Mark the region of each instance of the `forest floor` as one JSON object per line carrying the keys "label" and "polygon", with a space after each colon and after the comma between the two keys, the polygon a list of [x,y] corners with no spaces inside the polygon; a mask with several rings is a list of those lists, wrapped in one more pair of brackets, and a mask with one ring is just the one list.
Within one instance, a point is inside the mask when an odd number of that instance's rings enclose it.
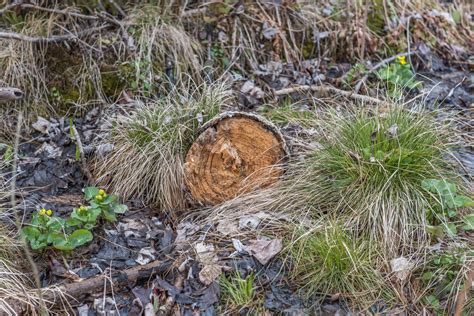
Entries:
{"label": "forest floor", "polygon": [[[115,315],[202,315],[227,314],[284,315],[419,314],[470,315],[474,310],[472,282],[474,271],[474,217],[472,213],[474,61],[472,5],[437,1],[159,1],[66,1],[57,5],[49,1],[4,3],[0,10],[0,70],[3,87],[21,89],[23,96],[0,103],[0,212],[3,244],[0,248],[0,314]],[[186,154],[205,123],[220,113],[232,111],[252,113],[269,120],[281,132],[289,152],[279,184],[243,194],[222,203],[199,202],[186,186]],[[364,144],[372,148],[367,157]]]}

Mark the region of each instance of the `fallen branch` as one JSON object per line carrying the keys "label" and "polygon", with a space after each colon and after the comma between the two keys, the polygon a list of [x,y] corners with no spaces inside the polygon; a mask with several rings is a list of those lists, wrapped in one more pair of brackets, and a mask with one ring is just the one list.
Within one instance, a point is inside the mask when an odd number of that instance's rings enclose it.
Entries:
{"label": "fallen branch", "polygon": [[84,36],[104,29],[110,27],[110,25],[104,25],[99,27],[95,27],[78,32],[74,34],[72,32],[71,34],[59,35],[48,37],[34,37],[14,32],[0,32],[0,38],[6,39],[17,40],[25,41],[33,43],[57,43],[70,40],[79,38]]}
{"label": "fallen branch", "polygon": [[287,95],[296,92],[312,91],[314,92],[331,93],[338,94],[343,96],[361,101],[375,104],[379,105],[383,105],[388,104],[387,102],[370,96],[362,95],[349,91],[342,90],[331,86],[325,85],[300,85],[275,91],[274,92],[275,96]]}
{"label": "fallen branch", "polygon": [[112,276],[104,274],[75,283],[67,284],[59,287],[65,295],[77,299],[83,296],[86,296],[103,289],[104,280],[108,279],[110,285],[106,289],[107,293],[111,291],[112,287],[130,287],[139,282],[144,281],[158,274],[162,274],[169,270],[172,265],[173,261],[169,260],[164,261],[156,260],[144,265],[136,266],[125,270],[112,273]]}
{"label": "fallen branch", "polygon": [[385,59],[381,61],[375,65],[365,73],[365,74],[357,83],[354,88],[355,93],[358,93],[362,85],[368,78],[370,74],[374,72],[381,67],[391,62],[400,57],[404,56],[408,56],[414,54],[414,52],[410,52],[408,53],[401,53],[391,57]]}

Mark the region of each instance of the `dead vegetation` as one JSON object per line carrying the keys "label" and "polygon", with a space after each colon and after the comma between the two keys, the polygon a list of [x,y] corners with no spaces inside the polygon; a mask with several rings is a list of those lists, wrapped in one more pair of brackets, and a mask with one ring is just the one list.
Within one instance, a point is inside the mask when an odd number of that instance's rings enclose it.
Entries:
{"label": "dead vegetation", "polygon": [[[27,165],[53,159],[79,165],[78,172],[132,204],[135,213],[150,208],[162,230],[141,227],[132,233],[126,230],[127,238],[145,231],[158,241],[137,251],[140,264],[152,269],[143,274],[138,266],[122,270],[137,277],[124,283],[122,274],[112,275],[112,265],[94,277],[73,280],[61,287],[51,286],[38,291],[38,276],[28,273],[17,229],[0,231],[0,310],[6,314],[44,312],[46,307],[63,306],[61,312],[74,310],[67,295],[76,297],[103,290],[103,299],[93,303],[104,310],[110,294],[114,310],[119,310],[114,295],[146,275],[152,285],[152,300],[140,306],[162,315],[191,304],[204,312],[216,305],[222,314],[282,312],[273,304],[282,283],[292,292],[282,297],[302,299],[298,312],[317,313],[320,306],[339,303],[340,311],[396,313],[469,315],[474,309],[472,294],[473,249],[470,179],[459,176],[459,146],[469,150],[469,124],[453,119],[445,108],[435,111],[429,108],[460,96],[456,89],[466,85],[467,78],[452,86],[438,103],[427,100],[431,91],[409,81],[427,79],[416,74],[420,70],[433,74],[441,62],[461,73],[472,66],[472,19],[469,4],[461,2],[419,1],[173,1],[67,1],[58,4],[50,1],[3,3],[0,12],[0,76],[10,90],[9,103],[1,104],[0,153],[0,217],[12,227],[8,198],[13,194],[32,194],[27,186],[10,191],[12,161],[21,161],[20,172],[32,172]],[[229,110],[257,112],[270,120],[265,129],[278,139],[260,147],[255,125],[238,120],[232,146],[219,139],[201,158],[200,154],[209,142],[203,130]],[[61,258],[70,273],[69,264],[79,270],[102,245],[97,243],[87,252]],[[134,223],[126,221],[94,229],[106,243],[128,250],[132,247],[108,240],[109,232]],[[22,155],[15,155],[16,113],[27,116],[21,137]],[[191,177],[188,168],[197,156],[205,166]],[[250,267],[231,266],[236,257],[254,260]],[[50,196],[76,189],[82,184],[51,189]],[[166,267],[155,272],[153,264],[152,258],[166,259]],[[224,175],[217,180],[215,159],[224,161]],[[261,158],[276,147],[281,149],[269,164]],[[40,117],[55,119],[44,126],[29,128]],[[57,154],[57,148],[75,144],[75,153]],[[55,269],[38,256],[35,263],[50,272]],[[255,147],[244,157],[239,141]],[[398,68],[405,72],[401,81],[389,73]],[[71,134],[69,141],[57,141],[65,130]],[[36,144],[33,157],[21,156]],[[42,281],[58,283],[57,274]],[[33,210],[26,210],[23,220],[28,221]],[[222,139],[230,140],[227,124]],[[65,182],[75,177],[61,174]]]}

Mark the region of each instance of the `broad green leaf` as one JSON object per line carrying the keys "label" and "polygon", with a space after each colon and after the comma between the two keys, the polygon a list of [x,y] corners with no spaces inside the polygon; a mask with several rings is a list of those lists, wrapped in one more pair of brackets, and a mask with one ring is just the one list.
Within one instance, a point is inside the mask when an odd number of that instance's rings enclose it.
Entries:
{"label": "broad green leaf", "polygon": [[434,308],[437,309],[441,308],[440,303],[437,297],[433,295],[427,295],[425,298],[428,304]]}
{"label": "broad green leaf", "polygon": [[72,218],[71,218],[67,220],[66,221],[66,226],[71,227],[77,226],[81,224],[82,223],[81,221],[73,217],[74,212],[70,214]]}
{"label": "broad green leaf", "polygon": [[22,229],[22,235],[28,240],[32,240],[37,239],[37,237],[41,234],[39,230],[39,229],[36,228],[31,226],[27,226]]}
{"label": "broad green leaf", "polygon": [[84,229],[79,229],[75,231],[68,237],[69,244],[70,243],[74,248],[85,244],[91,241],[92,241],[93,237],[92,233],[88,230]]}
{"label": "broad green leaf", "polygon": [[444,225],[444,227],[446,232],[449,236],[453,237],[457,235],[457,229],[455,224],[453,223],[448,223]]}
{"label": "broad green leaf", "polygon": [[111,222],[116,221],[116,217],[115,213],[107,211],[104,211],[103,215],[106,221],[107,221]]}
{"label": "broad green leaf", "polygon": [[468,214],[463,217],[462,220],[464,222],[464,226],[463,224],[462,228],[467,231],[474,230],[474,214]]}
{"label": "broad green leaf", "polygon": [[65,220],[59,217],[50,217],[48,222],[46,225],[50,231],[61,231],[65,225]]}
{"label": "broad green leaf", "polygon": [[82,222],[87,221],[87,214],[83,214],[78,211],[78,209],[74,209],[74,210],[71,214],[71,218],[74,219],[78,220]]}
{"label": "broad green leaf", "polygon": [[113,206],[114,212],[120,214],[121,214],[125,213],[128,209],[127,205],[123,204],[117,204]]}
{"label": "broad green leaf", "polygon": [[424,281],[429,281],[434,277],[434,273],[432,272],[427,272],[423,273],[423,274],[421,278]]}
{"label": "broad green leaf", "polygon": [[63,244],[67,242],[65,235],[61,233],[49,233],[47,239],[48,243],[52,243],[53,245],[58,244]]}
{"label": "broad green leaf", "polygon": [[444,237],[444,231],[442,227],[440,226],[433,226],[427,225],[426,227],[426,231],[431,235],[435,237],[442,238]]}
{"label": "broad green leaf", "polygon": [[84,195],[86,200],[90,200],[94,198],[99,193],[99,189],[96,187],[87,187],[83,189]]}
{"label": "broad green leaf", "polygon": [[54,248],[59,249],[57,250],[68,251],[73,250],[75,247],[71,245],[68,241],[64,240],[65,241],[58,241],[58,242],[53,244]]}
{"label": "broad green leaf", "polygon": [[470,207],[474,206],[474,201],[469,198],[469,197],[459,195],[454,198],[454,205],[457,207]]}
{"label": "broad green leaf", "polygon": [[32,249],[37,250],[42,249],[46,247],[47,247],[47,242],[46,240],[34,239],[35,240],[30,240],[30,245]]}
{"label": "broad green leaf", "polygon": [[117,201],[118,199],[119,198],[115,195],[107,195],[105,199],[102,202],[102,204],[107,204],[105,205],[111,204]]}

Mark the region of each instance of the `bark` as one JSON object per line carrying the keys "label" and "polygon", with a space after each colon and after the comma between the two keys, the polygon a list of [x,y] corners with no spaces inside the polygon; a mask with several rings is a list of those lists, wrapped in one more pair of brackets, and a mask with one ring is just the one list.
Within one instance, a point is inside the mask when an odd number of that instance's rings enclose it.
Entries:
{"label": "bark", "polygon": [[186,159],[185,170],[187,186],[196,200],[205,204],[217,204],[241,194],[248,192],[257,188],[266,187],[276,182],[283,172],[282,164],[287,154],[287,150],[284,139],[276,127],[261,117],[256,115],[238,112],[227,112],[205,124],[200,134],[189,150]]}

